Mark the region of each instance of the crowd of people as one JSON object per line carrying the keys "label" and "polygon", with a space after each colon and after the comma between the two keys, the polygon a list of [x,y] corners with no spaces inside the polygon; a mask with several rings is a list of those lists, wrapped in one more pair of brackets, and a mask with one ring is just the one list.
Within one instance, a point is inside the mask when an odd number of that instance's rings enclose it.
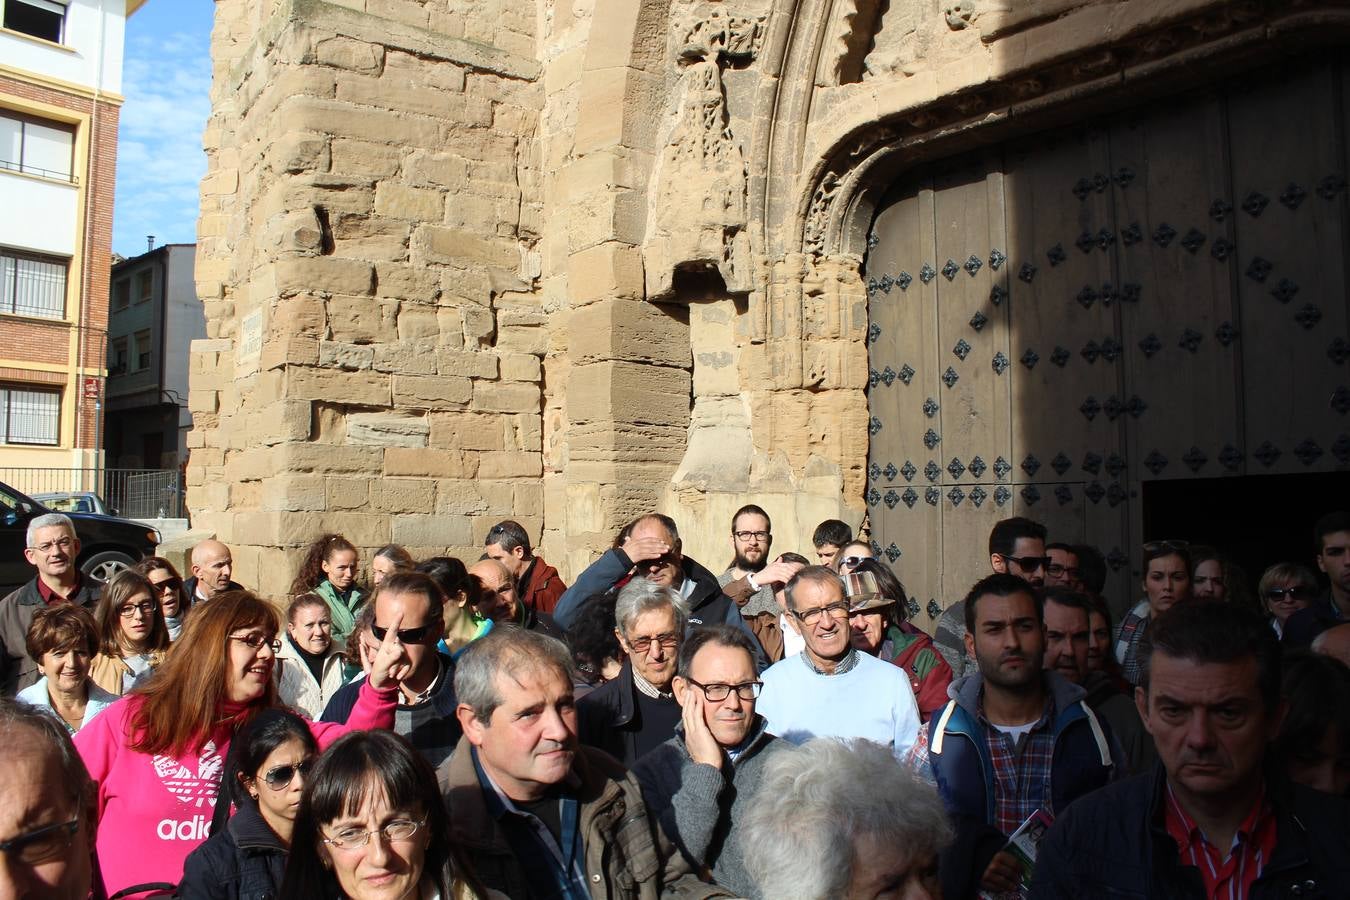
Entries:
{"label": "crowd of people", "polygon": [[971,589],[942,613],[932,637],[914,624],[902,578],[842,521],[821,522],[808,555],[774,551],[770,515],[747,504],[730,521],[730,563],[719,576],[685,554],[675,520],[657,513],[637,517],[568,587],[513,520],[492,527],[479,559],[414,559],[401,546],[380,547],[363,568],[360,549],[340,534],[323,534],[308,549],[285,598],[264,598],[234,582],[231,549],[214,539],[193,548],[186,580],[169,560],[152,556],[100,583],[79,572],[80,539],[69,517],[48,513],[30,521],[25,555],[36,577],[0,601],[0,734],[9,760],[0,770],[0,897],[348,898],[355,900],[682,898],[1235,898],[1350,897],[1350,512],[1331,512],[1313,526],[1313,568],[1295,559],[1268,567],[1252,592],[1236,560],[1181,540],[1146,543],[1139,597],[1106,597],[1107,565],[1093,546],[1051,541],[1043,525],[1019,516],[997,522],[988,538],[988,571],[969,571]]}

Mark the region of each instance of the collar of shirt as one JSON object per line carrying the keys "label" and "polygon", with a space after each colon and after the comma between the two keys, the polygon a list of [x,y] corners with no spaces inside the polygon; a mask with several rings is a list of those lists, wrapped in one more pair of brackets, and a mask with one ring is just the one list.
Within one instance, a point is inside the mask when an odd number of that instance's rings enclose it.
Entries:
{"label": "collar of shirt", "polygon": [[643,694],[654,699],[660,699],[673,700],[673,692],[669,691],[663,691],[654,685],[642,676],[635,667],[633,667],[632,674],[635,687]]}
{"label": "collar of shirt", "polygon": [[846,655],[839,661],[831,672],[827,672],[816,666],[809,656],[804,650],[800,655],[802,659],[809,669],[815,673],[829,677],[846,674],[857,666],[859,657],[856,649],[850,646]]}
{"label": "collar of shirt", "polygon": [[1214,846],[1179,802],[1169,782],[1166,789],[1166,802],[1164,808],[1164,826],[1176,843],[1182,863],[1196,867],[1200,872],[1209,898],[1246,898],[1253,883],[1274,852],[1276,839],[1276,818],[1264,787],[1239,826],[1229,847],[1224,849]]}
{"label": "collar of shirt", "polygon": [[694,591],[697,586],[694,580],[685,576],[678,590],[682,598],[687,601],[690,599]]}
{"label": "collar of shirt", "polygon": [[36,580],[39,594],[45,604],[50,605],[56,602],[74,602],[82,586],[82,576],[77,573],[76,581],[68,594],[63,596],[54,590],[40,577]]}
{"label": "collar of shirt", "polygon": [[414,706],[426,702],[435,692],[444,673],[438,654],[435,660],[437,668],[437,672],[429,685],[419,693],[410,698],[400,690],[397,703],[401,706]]}

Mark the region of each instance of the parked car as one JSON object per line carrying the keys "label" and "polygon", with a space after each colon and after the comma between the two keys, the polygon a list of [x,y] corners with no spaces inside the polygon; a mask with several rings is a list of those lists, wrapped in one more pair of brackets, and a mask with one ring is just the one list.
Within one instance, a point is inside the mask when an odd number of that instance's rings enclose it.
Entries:
{"label": "parked car", "polygon": [[50,510],[60,512],[96,513],[101,515],[118,516],[118,510],[107,505],[103,498],[94,492],[53,492],[32,494],[31,498],[37,501]]}
{"label": "parked car", "polygon": [[36,516],[55,511],[63,512],[72,520],[81,543],[81,551],[77,559],[82,572],[96,580],[103,581],[148,555],[153,555],[162,538],[158,531],[141,523],[102,514],[54,510],[0,482],[0,591],[7,593],[33,578],[36,570],[25,560],[26,530],[29,522]]}

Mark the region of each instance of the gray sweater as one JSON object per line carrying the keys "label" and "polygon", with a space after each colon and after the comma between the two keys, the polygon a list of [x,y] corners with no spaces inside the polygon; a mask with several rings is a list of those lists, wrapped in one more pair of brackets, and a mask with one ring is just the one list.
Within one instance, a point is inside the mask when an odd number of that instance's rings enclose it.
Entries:
{"label": "gray sweater", "polygon": [[637,760],[631,769],[640,784],[646,804],[669,839],[676,844],[696,871],[709,871],[716,883],[742,897],[759,897],[758,891],[745,870],[739,829],[735,828],[759,785],[766,762],[777,754],[793,752],[792,745],[767,733],[763,718],[757,716],[752,738],[733,764],[728,759],[721,770],[691,760],[679,728],[676,736]]}

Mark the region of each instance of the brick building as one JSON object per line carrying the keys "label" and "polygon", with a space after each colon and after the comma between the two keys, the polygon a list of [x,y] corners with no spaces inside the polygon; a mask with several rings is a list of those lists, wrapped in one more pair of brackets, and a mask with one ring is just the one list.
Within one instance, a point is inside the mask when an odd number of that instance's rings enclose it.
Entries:
{"label": "brick building", "polygon": [[115,168],[125,20],[144,0],[110,3],[93,0],[0,0],[0,208],[6,212],[0,218],[0,467],[91,468],[100,465],[100,404],[106,372],[105,357]]}

